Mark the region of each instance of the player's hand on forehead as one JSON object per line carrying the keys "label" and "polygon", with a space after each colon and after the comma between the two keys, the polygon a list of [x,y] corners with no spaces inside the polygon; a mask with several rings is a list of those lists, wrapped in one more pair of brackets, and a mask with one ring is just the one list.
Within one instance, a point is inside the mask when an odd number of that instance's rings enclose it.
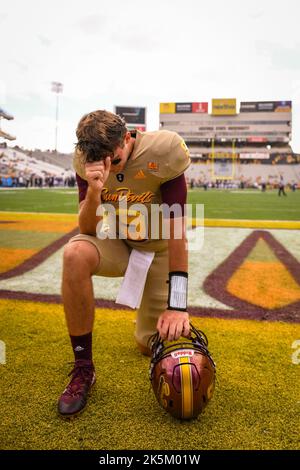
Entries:
{"label": "player's hand on forehead", "polygon": [[85,169],[89,171],[104,171],[109,169],[111,164],[112,156],[107,156],[105,160],[96,161],[92,162],[86,162],[85,165]]}
{"label": "player's hand on forehead", "polygon": [[89,187],[94,191],[97,192],[101,191],[109,175],[110,170],[111,166],[111,161],[110,157],[106,157],[105,161],[89,162],[85,164],[85,172]]}

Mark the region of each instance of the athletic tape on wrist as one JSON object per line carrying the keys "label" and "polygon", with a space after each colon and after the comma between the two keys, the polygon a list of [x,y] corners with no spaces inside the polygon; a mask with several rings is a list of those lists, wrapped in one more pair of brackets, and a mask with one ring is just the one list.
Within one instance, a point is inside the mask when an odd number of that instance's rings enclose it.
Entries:
{"label": "athletic tape on wrist", "polygon": [[188,282],[188,273],[181,271],[175,271],[169,273],[169,284],[168,307],[169,310],[173,310],[186,311],[187,309],[187,304]]}

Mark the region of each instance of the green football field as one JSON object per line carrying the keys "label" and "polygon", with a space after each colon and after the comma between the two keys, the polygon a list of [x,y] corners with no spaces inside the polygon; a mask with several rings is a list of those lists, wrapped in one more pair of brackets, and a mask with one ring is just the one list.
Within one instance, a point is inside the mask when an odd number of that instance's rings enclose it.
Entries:
{"label": "green football field", "polygon": [[[148,377],[149,360],[138,352],[133,339],[135,312],[108,308],[97,308],[93,341],[97,380],[86,409],[79,417],[69,420],[60,419],[56,412],[57,400],[67,383],[73,357],[65,324],[62,305],[40,300],[29,279],[46,284],[49,292],[57,276],[57,265],[53,253],[32,271],[30,266],[25,274],[17,274],[4,285],[0,302],[0,345],[6,346],[6,364],[0,363],[0,449],[149,449],[184,450],[255,449],[300,449],[299,420],[300,351],[296,351],[294,345],[300,338],[300,324],[294,321],[291,314],[290,321],[268,321],[268,315],[262,320],[193,316],[191,321],[208,335],[209,348],[217,364],[217,381],[214,396],[205,411],[195,421],[181,422],[174,419],[159,406],[151,389]],[[76,189],[0,190],[0,246],[0,253],[3,258],[7,257],[7,269],[30,256],[54,241],[76,226],[76,215],[78,207]],[[218,225],[208,228],[212,257],[224,248],[224,259],[232,253],[231,242],[240,232],[247,231],[245,220],[292,221],[295,226],[300,219],[300,191],[279,198],[276,192],[196,190],[189,191],[189,203],[204,204],[206,219],[233,219],[240,222],[239,228],[228,229]],[[270,253],[260,253],[269,247],[263,244],[257,258],[249,257],[243,265],[239,275],[258,266],[259,275],[269,263],[267,286],[274,284],[272,293],[289,288],[287,282],[297,298],[300,286],[293,277],[281,279],[283,256],[275,263]],[[273,231],[289,251],[294,253],[294,274],[300,264],[299,229]],[[203,271],[207,256],[192,260]],[[28,301],[22,300],[29,291],[32,295]],[[25,215],[21,212],[42,213]]]}
{"label": "green football field", "polygon": [[[229,219],[274,220],[300,220],[300,191],[287,193],[287,197],[278,197],[277,191],[268,191],[265,193],[255,190],[236,190],[232,191],[226,190],[213,190],[205,191],[201,189],[190,190],[188,196],[188,202],[192,204],[204,204],[204,213],[206,218]],[[78,209],[77,196],[77,189],[62,189],[8,189],[0,190],[0,210],[15,211],[38,212],[75,213]]]}
{"label": "green football field", "polygon": [[117,310],[97,309],[94,336],[94,359],[97,371],[97,381],[90,398],[87,408],[79,417],[66,421],[57,415],[56,407],[57,399],[67,382],[72,354],[65,328],[62,306],[28,302],[0,301],[1,335],[7,345],[7,364],[0,366],[1,396],[0,448],[7,449],[192,449],[295,449],[299,447],[299,367],[291,362],[291,344],[300,332],[299,326],[277,322],[261,322],[241,320],[194,319],[194,325],[205,330],[210,342],[209,346],[217,365],[217,380],[215,393],[205,412],[195,421],[181,422],[168,415],[158,404],[150,387],[148,376],[149,359],[138,352],[133,338],[134,324],[134,312]]}

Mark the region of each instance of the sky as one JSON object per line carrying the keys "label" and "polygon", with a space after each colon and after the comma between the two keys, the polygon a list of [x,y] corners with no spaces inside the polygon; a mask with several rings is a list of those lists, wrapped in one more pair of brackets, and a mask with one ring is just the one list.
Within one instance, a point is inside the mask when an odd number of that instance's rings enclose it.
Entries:
{"label": "sky", "polygon": [[300,37],[299,30],[300,0],[277,2],[273,0],[216,0],[212,2],[201,0],[152,0],[148,1],[122,0],[0,0],[1,59],[0,64],[0,105],[15,116],[14,121],[2,121],[2,130],[17,136],[15,144],[27,148],[53,149],[55,145],[55,118],[56,96],[51,91],[51,81],[63,82],[64,92],[59,97],[58,151],[72,152],[76,141],[75,129],[82,115],[96,109],[114,110],[115,105],[147,107],[147,130],[157,130],[159,125],[159,102],[211,102],[211,98],[234,98],[238,101],[293,100],[293,151],[300,153]]}

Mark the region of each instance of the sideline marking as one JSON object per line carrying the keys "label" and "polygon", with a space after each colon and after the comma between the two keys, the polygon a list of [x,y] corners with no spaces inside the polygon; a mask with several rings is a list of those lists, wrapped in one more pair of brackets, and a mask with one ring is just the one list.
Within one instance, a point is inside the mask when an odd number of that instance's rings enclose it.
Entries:
{"label": "sideline marking", "polygon": [[[277,229],[300,230],[300,221],[280,220],[262,220],[240,219],[212,219],[204,218],[204,227],[225,227],[248,228]],[[203,225],[203,222],[201,220],[193,218],[192,221],[194,227]],[[191,224],[191,219],[189,219],[187,223]]]}

